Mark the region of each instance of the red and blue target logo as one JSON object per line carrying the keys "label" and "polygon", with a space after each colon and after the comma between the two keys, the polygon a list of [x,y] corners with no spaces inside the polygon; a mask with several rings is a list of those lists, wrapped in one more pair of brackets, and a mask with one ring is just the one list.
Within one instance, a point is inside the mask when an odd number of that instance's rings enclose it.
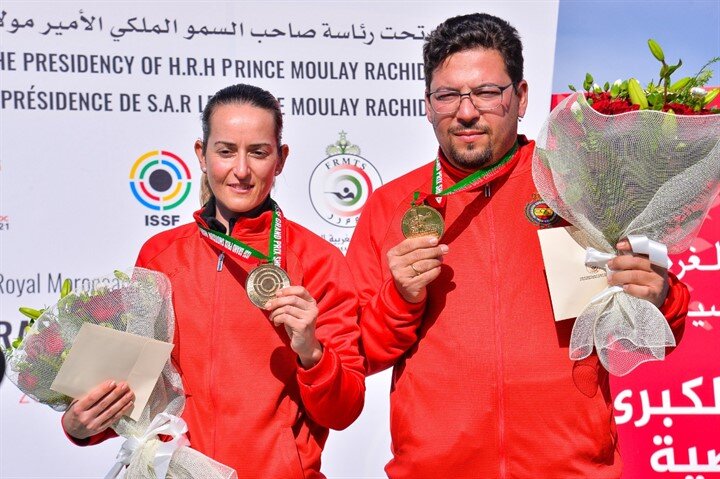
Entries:
{"label": "red and blue target logo", "polygon": [[182,203],[187,197],[191,189],[191,176],[190,171],[183,159],[168,151],[158,150],[148,152],[139,157],[134,163],[130,172],[130,187],[133,194],[140,203],[153,210],[163,211],[173,209]]}

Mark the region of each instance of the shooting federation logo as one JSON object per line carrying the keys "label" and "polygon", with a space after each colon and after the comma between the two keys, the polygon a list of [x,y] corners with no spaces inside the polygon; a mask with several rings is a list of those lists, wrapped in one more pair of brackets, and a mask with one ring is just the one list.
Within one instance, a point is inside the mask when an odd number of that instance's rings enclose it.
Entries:
{"label": "shooting federation logo", "polygon": [[335,226],[346,228],[354,228],[357,223],[361,211],[373,191],[383,184],[379,173],[371,163],[360,155],[360,148],[347,140],[347,133],[341,130],[339,140],[326,148],[327,157],[316,166],[311,176],[309,187],[310,198],[316,213],[327,222]]}
{"label": "shooting federation logo", "polygon": [[536,192],[533,196],[531,201],[526,205],[525,212],[526,216],[532,223],[541,227],[542,228],[551,226],[559,220],[559,217],[541,197]]}
{"label": "shooting federation logo", "polygon": [[178,156],[168,151],[159,150],[148,152],[140,156],[134,163],[131,169],[129,178],[130,188],[135,198],[146,207],[158,211],[163,211],[173,209],[182,203],[187,197],[191,189],[191,174],[185,162]]}

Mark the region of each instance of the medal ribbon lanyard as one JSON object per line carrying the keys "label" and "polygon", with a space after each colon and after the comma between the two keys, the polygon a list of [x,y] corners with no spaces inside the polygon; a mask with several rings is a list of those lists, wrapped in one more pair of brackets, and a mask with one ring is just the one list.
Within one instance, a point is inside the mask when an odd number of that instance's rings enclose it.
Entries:
{"label": "medal ribbon lanyard", "polygon": [[486,184],[503,174],[510,165],[513,158],[518,149],[519,145],[517,140],[506,155],[501,158],[498,162],[488,167],[476,171],[444,190],[442,184],[442,166],[439,157],[436,157],[433,171],[432,186],[432,194],[422,194],[418,191],[414,192],[412,206],[417,206],[422,204],[429,199],[436,199],[439,204],[447,196],[457,193],[470,190]]}
{"label": "medal ribbon lanyard", "polygon": [[223,233],[209,229],[201,225],[198,225],[201,235],[207,240],[211,242],[228,254],[244,261],[253,263],[268,262],[280,267],[282,263],[282,235],[283,231],[282,226],[283,214],[276,202],[270,199],[273,211],[271,223],[269,242],[269,250],[267,256],[239,240]]}

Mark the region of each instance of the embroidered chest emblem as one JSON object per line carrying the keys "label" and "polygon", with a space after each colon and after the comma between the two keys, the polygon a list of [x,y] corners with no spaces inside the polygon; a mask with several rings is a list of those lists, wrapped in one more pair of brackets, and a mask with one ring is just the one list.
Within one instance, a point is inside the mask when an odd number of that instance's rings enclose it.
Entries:
{"label": "embroidered chest emblem", "polygon": [[559,220],[559,217],[541,197],[536,192],[525,208],[525,214],[530,222],[542,228],[551,226]]}

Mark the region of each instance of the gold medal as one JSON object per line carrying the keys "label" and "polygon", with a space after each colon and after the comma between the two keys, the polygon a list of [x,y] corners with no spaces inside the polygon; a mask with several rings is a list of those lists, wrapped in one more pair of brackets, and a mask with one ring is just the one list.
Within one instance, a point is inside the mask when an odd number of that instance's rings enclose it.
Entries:
{"label": "gold medal", "polygon": [[407,238],[428,235],[436,236],[438,238],[442,237],[444,230],[444,221],[438,210],[426,205],[417,205],[410,208],[404,215],[401,223],[403,235]]}
{"label": "gold medal", "polygon": [[260,265],[251,271],[246,281],[246,291],[251,302],[263,310],[265,303],[275,297],[276,292],[280,289],[290,286],[290,280],[287,274],[282,268],[270,263]]}

